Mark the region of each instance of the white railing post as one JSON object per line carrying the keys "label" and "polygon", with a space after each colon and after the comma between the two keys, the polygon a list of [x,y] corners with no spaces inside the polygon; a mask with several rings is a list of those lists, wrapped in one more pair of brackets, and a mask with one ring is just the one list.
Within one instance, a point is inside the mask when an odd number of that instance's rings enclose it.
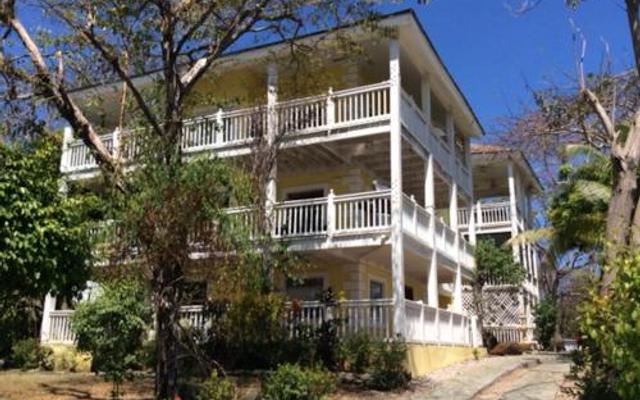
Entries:
{"label": "white railing post", "polygon": [[73,140],[73,132],[72,128],[67,126],[63,131],[63,136],[62,151],[60,163],[60,172],[66,172],[70,165],[70,144]]}
{"label": "white railing post", "polygon": [[40,341],[44,343],[50,340],[51,326],[51,318],[50,316],[51,312],[55,310],[56,298],[50,294],[47,294],[45,298],[42,315],[41,329],[40,336]]}
{"label": "white railing post", "polygon": [[113,132],[112,135],[112,155],[115,160],[116,158],[116,162],[117,162],[120,156],[120,137],[121,132],[119,127],[116,127]]}
{"label": "white railing post", "polygon": [[418,233],[417,211],[417,204],[415,198],[416,197],[412,194],[410,197],[412,205],[412,211],[413,209],[412,215],[413,234],[417,237]]}
{"label": "white railing post", "polygon": [[326,220],[327,226],[327,235],[330,240],[333,237],[335,229],[336,214],[335,199],[334,189],[330,189],[329,193],[327,197],[327,216],[326,214],[327,222]]}
{"label": "white railing post", "polygon": [[224,139],[224,132],[223,111],[220,107],[216,113],[216,121],[214,133],[214,139],[213,141],[215,144],[222,143]]}
{"label": "white railing post", "polygon": [[326,111],[327,115],[326,116],[327,129],[330,133],[335,124],[335,102],[333,96],[333,88],[330,86],[327,94]]}
{"label": "white railing post", "polygon": [[421,343],[426,341],[425,322],[425,307],[422,301],[419,301],[420,309],[420,335],[419,339]]}

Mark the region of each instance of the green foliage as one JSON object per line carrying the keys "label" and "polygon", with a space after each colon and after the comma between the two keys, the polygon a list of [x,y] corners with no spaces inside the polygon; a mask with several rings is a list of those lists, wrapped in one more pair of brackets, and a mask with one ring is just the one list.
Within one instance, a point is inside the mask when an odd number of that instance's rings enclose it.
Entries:
{"label": "green foliage", "polygon": [[611,163],[605,155],[583,146],[575,147],[570,152],[570,160],[559,168],[559,179],[562,183],[557,187],[547,207],[547,217],[554,230],[554,245],[557,251],[562,252],[575,248],[588,251],[602,247],[604,235],[605,223],[612,184]]}
{"label": "green foliage", "polygon": [[47,362],[51,353],[51,349],[40,345],[39,340],[35,338],[29,338],[16,342],[12,347],[12,361],[14,362],[15,366],[24,370],[41,367],[45,369],[50,369]]}
{"label": "green foliage", "polygon": [[356,373],[363,373],[367,371],[372,362],[375,342],[366,334],[359,333],[345,338],[341,341],[339,348],[339,355],[341,367],[343,370]]}
{"label": "green foliage", "polygon": [[217,371],[213,371],[210,376],[202,385],[196,397],[197,400],[233,400],[237,398],[236,386],[228,379],[218,375]]}
{"label": "green foliage", "polygon": [[510,249],[498,246],[492,239],[482,239],[477,242],[475,249],[476,268],[475,273],[475,284],[480,287],[484,286],[490,280],[513,285],[521,283],[524,278],[524,270],[519,264],[514,262],[513,255]]}
{"label": "green foliage", "polygon": [[556,325],[558,312],[557,305],[554,299],[550,297],[547,297],[539,302],[535,307],[533,311],[536,328],[537,340],[545,349],[549,349],[551,347]]}
{"label": "green foliage", "polygon": [[59,192],[59,170],[60,142],[53,136],[45,136],[38,140],[17,144],[8,144],[0,140],[0,239],[0,314],[6,314],[6,308],[13,307],[14,302],[27,298],[40,300],[49,290],[60,296],[70,297],[76,294],[83,288],[88,276],[88,263],[91,254],[84,217],[86,197],[65,196]]}
{"label": "green foliage", "polygon": [[380,390],[390,390],[406,386],[409,382],[411,378],[410,374],[406,369],[406,359],[407,349],[405,343],[399,340],[391,341],[377,341],[374,347],[373,356],[370,369],[371,377],[369,384],[373,389]]}
{"label": "green foliage", "polygon": [[284,298],[278,294],[264,294],[249,293],[238,296],[227,303],[209,305],[209,312],[215,322],[211,326],[207,342],[203,345],[207,354],[227,368],[258,369],[271,368],[281,361],[287,349],[288,332],[282,323],[285,309]]}
{"label": "green foliage", "polygon": [[578,365],[581,382],[580,387],[585,398],[613,398],[614,394],[623,399],[640,399],[640,254],[621,255],[610,267],[617,268],[618,274],[609,289],[609,295],[600,295],[594,291],[588,301],[584,302],[581,311],[580,323],[583,333],[587,335],[587,339],[583,345],[582,363]]}
{"label": "green foliage", "polygon": [[73,315],[72,320],[72,327],[77,336],[77,349],[90,352],[93,357],[93,367],[96,371],[103,372],[106,379],[114,383],[114,393],[118,393],[120,384],[126,379],[132,378],[132,371],[140,368],[141,361],[139,356],[144,336],[148,330],[151,319],[151,311],[145,296],[145,292],[137,280],[127,279],[104,283],[102,287],[102,293],[93,301],[80,304]]}
{"label": "green foliage", "polygon": [[34,328],[40,321],[40,314],[31,299],[26,298],[13,301],[3,301],[0,305],[0,359],[11,355],[12,345],[18,341],[25,338],[34,337],[37,333]]}
{"label": "green foliage", "polygon": [[335,387],[335,379],[332,374],[324,370],[317,368],[304,368],[294,364],[283,364],[266,379],[263,385],[263,398],[266,400],[320,400],[333,391]]}

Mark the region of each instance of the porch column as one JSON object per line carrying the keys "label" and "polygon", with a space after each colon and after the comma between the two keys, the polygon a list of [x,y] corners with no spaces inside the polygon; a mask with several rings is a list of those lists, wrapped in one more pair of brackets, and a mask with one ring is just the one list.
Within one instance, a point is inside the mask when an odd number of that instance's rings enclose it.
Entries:
{"label": "porch column", "polygon": [[427,121],[427,129],[431,130],[431,86],[430,79],[428,75],[423,75],[421,79],[421,108]]}
{"label": "porch column", "polygon": [[50,334],[50,313],[55,310],[56,298],[50,294],[46,294],[44,301],[42,317],[41,325],[40,338],[40,342],[45,342],[49,340]]}
{"label": "porch column", "polygon": [[[278,73],[276,64],[269,64],[267,68],[267,143],[270,147],[274,145],[278,133],[277,130],[277,116],[276,112],[277,96]],[[270,214],[277,199],[277,189],[276,185],[277,167],[277,161],[275,161],[271,169],[267,178],[266,188],[266,209],[268,214]]]}
{"label": "porch column", "polygon": [[463,312],[462,297],[462,287],[460,253],[460,239],[458,221],[458,207],[457,184],[453,181],[449,192],[450,196],[450,205],[449,209],[450,215],[450,226],[455,233],[455,250],[454,259],[456,263],[456,269],[453,292],[452,305],[453,311],[458,312]]}
{"label": "porch column", "polygon": [[391,240],[391,265],[394,308],[393,319],[394,333],[405,337],[405,332],[404,256],[403,245],[402,216],[402,144],[400,115],[401,99],[400,52],[398,40],[390,40],[389,45],[390,96],[390,145],[391,211],[392,217]]}
{"label": "porch column", "polygon": [[[508,180],[509,192],[510,206],[511,222],[511,238],[517,236],[518,232],[517,200],[516,199],[516,186],[514,169],[513,162],[509,161],[507,165]],[[512,247],[514,256],[514,260],[517,262],[521,262],[519,248],[518,244],[514,244]]]}
{"label": "porch column", "polygon": [[425,171],[424,194],[425,208],[430,215],[429,226],[429,241],[432,252],[427,273],[427,304],[432,307],[439,308],[438,286],[437,263],[436,237],[435,232],[435,221],[436,217],[435,208],[434,175],[433,155],[429,154],[425,163]]}
{"label": "porch column", "polygon": [[476,222],[473,199],[470,199],[468,206],[468,223],[469,241],[471,245],[475,246],[477,241],[476,234]]}

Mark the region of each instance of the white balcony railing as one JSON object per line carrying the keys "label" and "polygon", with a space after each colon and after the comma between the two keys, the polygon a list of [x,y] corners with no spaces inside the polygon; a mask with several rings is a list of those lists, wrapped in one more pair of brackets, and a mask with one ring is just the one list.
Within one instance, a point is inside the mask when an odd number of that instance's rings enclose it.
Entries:
{"label": "white balcony railing", "polygon": [[[330,304],[314,301],[293,302],[288,303],[283,322],[293,337],[299,333],[298,327],[318,328],[325,322],[331,320],[336,322],[338,335],[342,337],[357,334],[366,334],[373,338],[382,339],[394,338],[395,332],[393,325],[393,299],[379,299],[343,300]],[[474,338],[477,333],[474,319],[462,314],[427,306],[420,302],[405,300],[406,319],[405,328],[405,339],[410,342],[468,346],[479,344]],[[45,343],[60,343],[71,344],[75,342],[75,338],[70,321],[74,310],[52,311],[49,316],[51,323],[48,337],[42,337]],[[212,322],[201,305],[181,306],[180,315],[180,325],[201,329],[211,328]]]}
{"label": "white balcony railing", "polygon": [[[475,217],[476,228],[487,227],[494,227],[511,223],[511,212],[510,205],[508,201],[502,202],[482,203],[473,207],[473,214]],[[470,221],[470,216],[469,209],[465,208],[458,210],[458,218],[460,226],[468,226]]]}
{"label": "white balcony railing", "polygon": [[44,339],[50,343],[56,343],[67,344],[75,342],[75,335],[71,327],[71,317],[73,313],[73,310],[57,310],[55,311],[51,311],[49,315],[49,329],[48,336]]}
{"label": "white balcony railing", "polygon": [[[392,224],[391,209],[391,190],[382,190],[341,195],[333,195],[333,191],[327,197],[279,202],[274,205],[272,233],[274,238],[292,240],[325,240],[329,238],[358,238],[364,235],[388,232]],[[456,236],[456,232],[445,223],[440,217],[434,216],[409,197],[403,194],[403,213],[402,218],[403,232],[426,246],[431,246],[431,234],[435,235],[435,247],[442,254],[452,260],[460,260],[461,264],[470,270],[474,268],[473,247],[460,235]],[[225,210],[231,217],[234,224],[247,230],[250,236],[255,237],[257,232],[254,209],[247,207],[237,207]],[[108,241],[109,235],[118,234],[111,224],[104,224],[102,228],[93,229],[94,236],[99,240]],[[197,234],[191,241],[197,249],[198,240]],[[432,228],[431,218],[435,218]]]}
{"label": "white balcony railing", "polygon": [[479,331],[476,325],[476,320],[465,315],[450,311],[427,306],[420,301],[415,301],[405,300],[406,318],[406,339],[411,342],[470,346],[479,344],[477,340]]}
{"label": "white balcony railing", "polygon": [[[276,103],[275,114],[279,135],[289,134],[298,137],[302,135],[321,132],[333,132],[363,126],[368,126],[388,119],[390,110],[389,95],[389,81],[328,93],[320,95]],[[216,113],[185,120],[183,124],[182,149],[184,153],[194,153],[203,151],[233,148],[250,144],[255,137],[265,133],[267,129],[268,107],[259,106],[229,111],[220,110]],[[64,144],[61,168],[62,173],[74,173],[95,169],[97,164],[88,147],[79,139]],[[115,132],[101,136],[109,152],[120,151],[119,157],[130,163],[138,151],[135,132]]]}
{"label": "white balcony railing", "polygon": [[453,179],[469,193],[471,193],[472,186],[470,173],[468,167],[463,164],[458,158],[453,156],[449,146],[443,139],[447,135],[438,128],[433,127],[431,123],[410,95],[403,90],[401,102],[401,122],[412,136],[432,153],[436,162],[441,166],[444,171],[448,171]]}

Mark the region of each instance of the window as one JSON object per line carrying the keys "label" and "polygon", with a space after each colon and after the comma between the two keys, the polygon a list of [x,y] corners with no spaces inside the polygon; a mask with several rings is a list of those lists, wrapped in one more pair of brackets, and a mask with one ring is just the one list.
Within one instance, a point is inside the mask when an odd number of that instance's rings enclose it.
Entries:
{"label": "window", "polygon": [[373,299],[380,299],[384,298],[384,285],[382,282],[374,280],[370,280],[370,298]]}
{"label": "window", "polygon": [[317,189],[306,190],[294,191],[290,192],[285,195],[285,200],[299,200],[306,199],[319,198],[324,197],[324,189],[319,188]]}
{"label": "window", "polygon": [[313,277],[311,278],[305,278],[300,280],[288,279],[286,286],[286,291],[289,297],[305,301],[310,301],[321,300],[324,287],[324,279],[321,277]]}
{"label": "window", "polygon": [[405,299],[410,300],[414,300],[414,293],[413,288],[409,286],[405,286]]}

